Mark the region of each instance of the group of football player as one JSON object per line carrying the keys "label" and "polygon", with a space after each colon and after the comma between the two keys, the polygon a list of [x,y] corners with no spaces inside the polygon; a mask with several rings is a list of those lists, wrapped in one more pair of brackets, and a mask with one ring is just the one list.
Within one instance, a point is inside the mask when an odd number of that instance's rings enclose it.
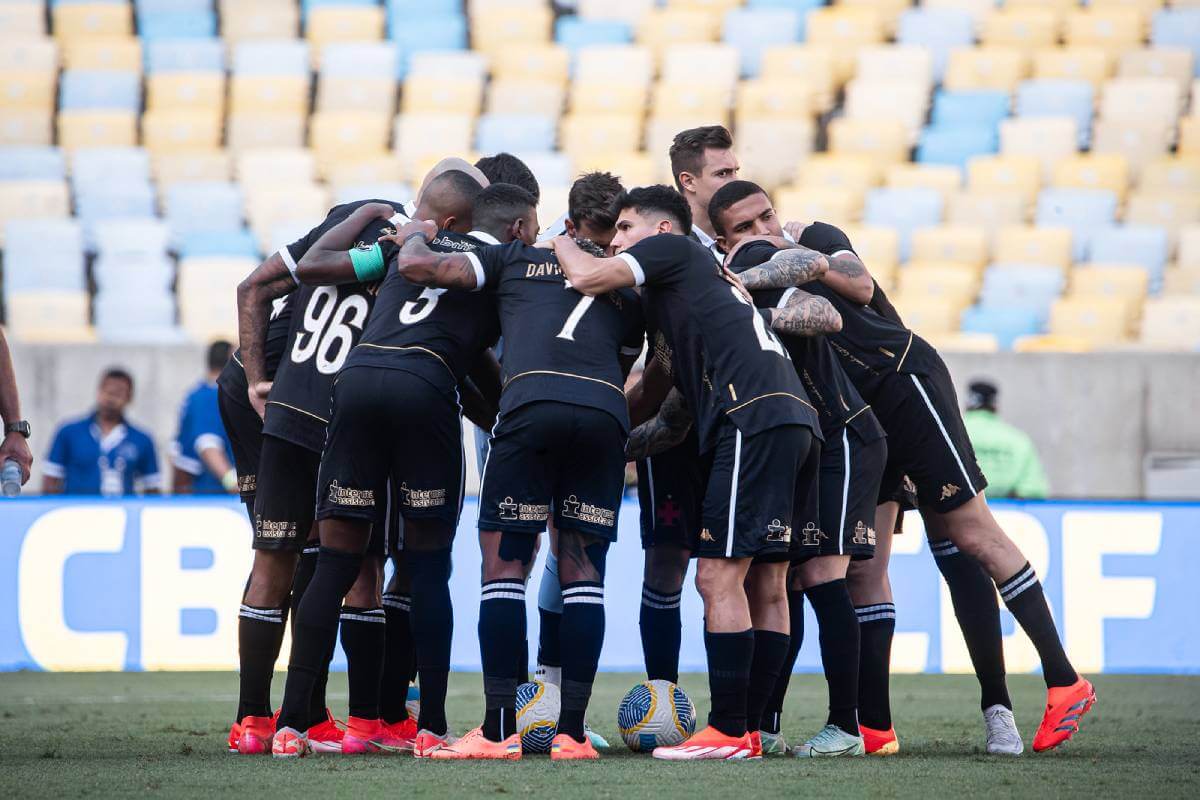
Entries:
{"label": "group of football player", "polygon": [[[918,508],[979,679],[988,753],[1022,752],[1005,678],[998,593],[1039,653],[1049,696],[1033,749],[1049,750],[1071,737],[1096,695],[1065,654],[1037,575],[992,516],[949,373],[935,349],[905,326],[842,230],[823,222],[782,224],[763,188],[741,179],[731,135],[720,125],[679,132],[669,154],[675,184],[625,189],[611,173],[586,173],[572,185],[565,216],[541,233],[538,219],[539,187],[529,168],[510,154],[437,163],[409,204],[376,199],[336,206],[307,236],[269,256],[238,288],[240,349],[222,374],[220,402],[254,532],[254,560],[239,614],[240,696],[228,747],[244,754],[408,752],[436,760],[521,758],[515,694],[529,674],[526,589],[544,530],[551,534],[539,591],[538,678],[559,685],[562,705],[551,760],[595,759],[604,741],[584,723],[605,633],[605,556],[616,535],[627,461],[637,462],[644,566],[640,627],[648,679],[678,682],[682,587],[691,561],[702,602],[711,707],[706,726],[680,745],[657,747],[654,757],[671,760],[743,759],[786,753],[807,757],[896,753],[900,749],[890,713],[888,678],[896,612],[886,571],[904,508]],[[455,739],[445,716],[454,608],[448,581],[465,484],[464,415],[483,431],[478,529],[483,568],[478,627],[485,703],[481,725]],[[827,725],[790,751],[780,734],[783,701],[802,640],[805,597],[813,608],[829,697]],[[348,665],[348,719],[339,724],[327,709],[325,683],[339,630]],[[272,714],[269,687],[290,615],[293,635],[282,707]],[[415,718],[406,701],[414,679],[421,693]]]}

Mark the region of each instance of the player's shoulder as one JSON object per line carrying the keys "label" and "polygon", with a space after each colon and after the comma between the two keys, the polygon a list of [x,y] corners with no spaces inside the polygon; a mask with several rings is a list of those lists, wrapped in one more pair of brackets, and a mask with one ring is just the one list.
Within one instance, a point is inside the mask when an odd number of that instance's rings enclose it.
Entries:
{"label": "player's shoulder", "polygon": [[802,246],[829,255],[841,250],[849,250],[853,253],[853,248],[848,236],[842,229],[834,225],[821,221],[814,221],[804,229],[798,241]]}
{"label": "player's shoulder", "polygon": [[767,261],[777,252],[777,248],[769,242],[763,241],[756,241],[749,243],[738,249],[729,265],[731,271],[738,273],[759,265]]}
{"label": "player's shoulder", "polygon": [[430,248],[438,251],[451,253],[456,252],[468,252],[476,250],[487,245],[487,243],[469,235],[443,229],[438,231],[434,238],[429,244]]}

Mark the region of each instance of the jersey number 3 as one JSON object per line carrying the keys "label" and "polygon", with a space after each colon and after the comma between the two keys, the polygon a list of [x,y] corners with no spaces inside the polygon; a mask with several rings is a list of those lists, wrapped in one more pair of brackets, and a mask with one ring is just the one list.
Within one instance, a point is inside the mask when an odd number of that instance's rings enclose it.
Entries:
{"label": "jersey number 3", "polygon": [[408,301],[403,304],[399,313],[399,321],[403,324],[409,325],[417,323],[428,317],[433,311],[436,306],[441,295],[448,291],[443,288],[425,288],[415,301]]}
{"label": "jersey number 3", "polygon": [[323,374],[332,374],[338,371],[346,359],[354,343],[355,330],[361,331],[369,311],[367,299],[357,294],[348,296],[338,302],[336,287],[319,287],[313,294],[305,310],[302,322],[303,331],[297,334],[291,356],[293,362],[302,363],[316,356],[316,369]]}

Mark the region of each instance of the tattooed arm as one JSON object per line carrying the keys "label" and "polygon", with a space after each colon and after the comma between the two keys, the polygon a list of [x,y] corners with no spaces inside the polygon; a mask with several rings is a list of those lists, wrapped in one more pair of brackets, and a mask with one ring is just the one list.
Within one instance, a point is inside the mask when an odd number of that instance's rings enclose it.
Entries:
{"label": "tattooed arm", "polygon": [[866,305],[871,301],[875,286],[874,281],[866,267],[856,254],[846,249],[828,257],[829,270],[821,277],[821,281],[842,296],[856,303]]}
{"label": "tattooed arm", "polygon": [[407,280],[420,285],[451,289],[475,290],[479,284],[474,262],[462,253],[443,253],[432,251],[427,244],[436,234],[436,228],[429,222],[414,221],[405,225],[395,235],[384,238],[401,246],[397,259],[397,269]]}
{"label": "tattooed arm", "polygon": [[796,336],[813,336],[841,331],[842,319],[839,313],[827,299],[797,289],[790,293],[782,307],[770,309],[771,327],[775,332]]}
{"label": "tattooed arm", "polygon": [[795,287],[823,277],[829,268],[829,263],[826,257],[820,252],[799,246],[789,249],[777,251],[769,261],[740,273],[739,277],[746,288],[751,291]]}
{"label": "tattooed arm", "polygon": [[645,458],[668,449],[683,441],[692,425],[692,418],[687,408],[683,397],[679,390],[673,388],[667,396],[655,417],[638,426],[631,432],[626,445],[626,458],[631,461]]}
{"label": "tattooed arm", "polygon": [[395,215],[394,209],[386,203],[367,203],[351,212],[347,217],[320,236],[297,263],[296,277],[301,283],[317,285],[358,282],[363,279],[355,265],[350,252],[365,227],[375,218],[390,219]]}
{"label": "tattooed arm", "polygon": [[296,288],[296,280],[278,251],[271,255],[237,286],[238,328],[239,344],[248,386],[248,400],[261,417],[264,413],[266,399],[272,385],[266,379],[265,348],[268,324],[271,312],[272,301],[287,294]]}

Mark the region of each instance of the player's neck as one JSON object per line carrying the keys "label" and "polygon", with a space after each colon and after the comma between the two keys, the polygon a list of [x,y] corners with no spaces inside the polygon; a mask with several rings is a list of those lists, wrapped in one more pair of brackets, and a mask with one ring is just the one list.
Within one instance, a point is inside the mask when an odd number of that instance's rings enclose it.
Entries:
{"label": "player's neck", "polygon": [[698,209],[696,205],[689,202],[689,206],[692,213],[692,227],[701,231],[710,238],[714,239],[716,238],[711,228],[711,224],[708,219],[706,209]]}

